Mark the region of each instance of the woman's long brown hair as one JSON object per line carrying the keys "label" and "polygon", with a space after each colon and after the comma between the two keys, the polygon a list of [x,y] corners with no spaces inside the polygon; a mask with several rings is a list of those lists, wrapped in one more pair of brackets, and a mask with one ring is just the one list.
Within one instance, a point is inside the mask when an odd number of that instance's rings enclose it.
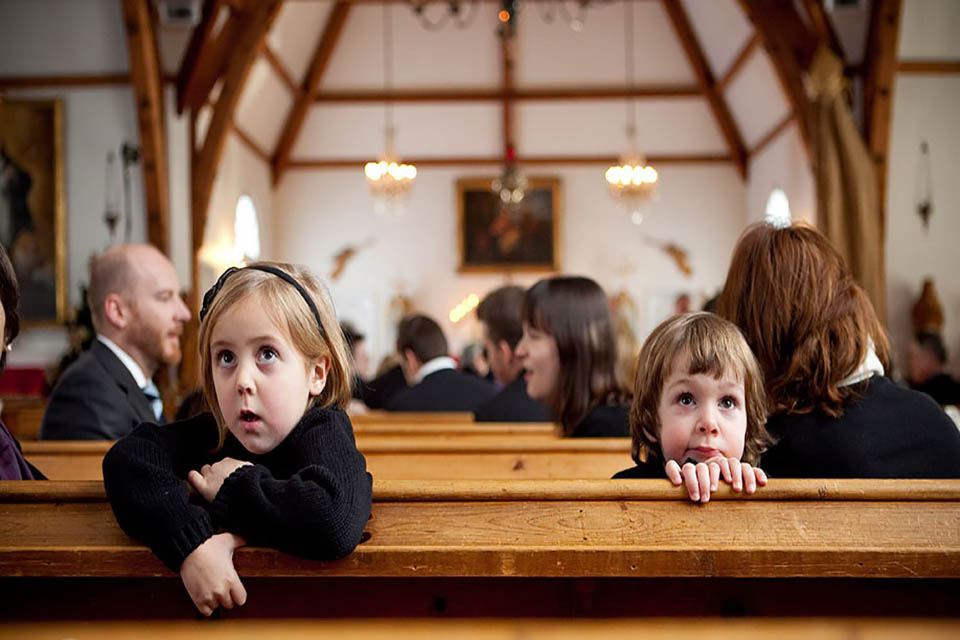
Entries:
{"label": "woman's long brown hair", "polygon": [[601,287],[590,278],[565,276],[541,280],[531,287],[525,298],[523,318],[528,325],[552,335],[558,344],[559,368],[557,384],[548,401],[554,417],[561,425],[566,436],[570,436],[591,410],[597,406],[613,402],[626,404],[630,395],[617,379],[616,369],[617,357],[612,320],[606,296]]}
{"label": "woman's long brown hair", "polygon": [[834,417],[841,415],[855,394],[855,388],[838,384],[856,370],[866,356],[871,339],[884,368],[889,368],[889,345],[887,337],[865,292],[854,280],[842,258],[826,238],[815,229],[803,223],[780,229],[764,223],[749,227],[738,241],[720,300],[718,313],[741,328],[761,367],[773,412],[804,413],[817,410]]}

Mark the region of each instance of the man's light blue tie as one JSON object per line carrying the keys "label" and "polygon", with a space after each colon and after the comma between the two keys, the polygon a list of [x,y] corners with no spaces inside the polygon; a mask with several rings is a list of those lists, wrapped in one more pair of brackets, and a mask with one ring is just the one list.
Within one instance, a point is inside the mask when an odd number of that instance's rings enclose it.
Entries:
{"label": "man's light blue tie", "polygon": [[151,405],[155,417],[159,422],[163,411],[163,404],[160,397],[158,388],[152,380],[148,380],[146,384],[142,388],[143,393],[147,398]]}

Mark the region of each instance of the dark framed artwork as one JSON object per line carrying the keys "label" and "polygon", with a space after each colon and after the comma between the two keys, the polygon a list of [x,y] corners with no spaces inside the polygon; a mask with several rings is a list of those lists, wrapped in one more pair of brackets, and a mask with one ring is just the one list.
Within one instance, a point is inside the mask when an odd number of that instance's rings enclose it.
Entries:
{"label": "dark framed artwork", "polygon": [[10,257],[16,273],[21,293],[21,317],[26,324],[64,322],[66,310],[66,276],[62,117],[62,102],[58,100],[14,100],[0,97],[0,242]]}
{"label": "dark framed artwork", "polygon": [[459,272],[524,271],[558,271],[560,267],[560,218],[562,207],[559,178],[553,177],[530,177],[527,193],[520,205],[514,209],[502,206],[500,200],[491,190],[491,178],[465,178],[457,181]]}

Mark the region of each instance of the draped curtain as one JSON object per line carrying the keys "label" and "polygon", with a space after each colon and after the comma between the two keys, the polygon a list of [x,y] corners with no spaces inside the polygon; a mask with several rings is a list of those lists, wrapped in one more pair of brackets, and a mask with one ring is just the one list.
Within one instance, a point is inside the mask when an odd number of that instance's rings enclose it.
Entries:
{"label": "draped curtain", "polygon": [[870,298],[882,323],[885,323],[885,265],[883,239],[884,214],[879,205],[878,188],[873,161],[844,96],[845,84],[842,61],[828,47],[821,45],[810,68],[808,80],[813,119],[813,142],[818,225],[845,259],[855,278]]}

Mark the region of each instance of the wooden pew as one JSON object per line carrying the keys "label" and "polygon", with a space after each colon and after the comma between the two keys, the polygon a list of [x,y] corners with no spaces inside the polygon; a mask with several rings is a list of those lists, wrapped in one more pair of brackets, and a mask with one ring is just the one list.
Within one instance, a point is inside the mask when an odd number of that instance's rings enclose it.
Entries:
{"label": "wooden pew", "polygon": [[2,413],[0,417],[12,435],[20,441],[29,440],[36,440],[39,436],[46,404],[41,398],[33,397],[3,397],[2,402]]}
{"label": "wooden pew", "polygon": [[[563,439],[550,434],[524,434],[502,435],[494,432],[459,435],[440,434],[402,437],[357,433],[357,445],[366,457],[368,468],[376,479],[604,479],[631,465],[629,438]],[[102,480],[101,460],[112,442],[53,441],[22,442],[24,456],[51,480]]]}
{"label": "wooden pew", "polygon": [[364,413],[351,414],[350,419],[355,425],[359,423],[418,423],[422,424],[451,423],[474,423],[474,416],[473,412],[391,412],[379,410],[371,410]]}
{"label": "wooden pew", "polygon": [[[722,488],[708,505],[693,505],[664,480],[628,481],[512,481],[448,482],[375,481],[373,513],[363,542],[353,554],[339,561],[316,562],[257,547],[238,549],[234,562],[249,592],[248,603],[229,617],[469,616],[818,615],[956,615],[960,608],[960,480],[776,480],[750,499]],[[0,619],[183,617],[193,615],[179,578],[117,527],[99,483],[7,482],[0,489]]]}
{"label": "wooden pew", "polygon": [[535,423],[505,423],[427,422],[385,421],[354,421],[354,434],[406,437],[410,436],[455,435],[537,435],[548,437],[559,437],[559,431],[556,425],[547,422]]}
{"label": "wooden pew", "polygon": [[786,640],[816,638],[820,640],[888,640],[892,638],[909,638],[913,640],[953,640],[960,636],[960,620],[898,620],[843,618],[817,619],[789,618],[743,620],[718,618],[701,620],[659,619],[580,620],[397,620],[263,620],[92,622],[46,622],[0,626],[0,640],[62,640],[69,637],[78,640],[194,640],[262,640],[266,638],[284,638],[288,640],[311,640],[317,638],[336,638],[342,640],[421,640],[427,638],[458,638],[466,640],[579,640],[623,640],[628,637],[649,640],[676,640],[680,638],[709,638],[713,640]]}

